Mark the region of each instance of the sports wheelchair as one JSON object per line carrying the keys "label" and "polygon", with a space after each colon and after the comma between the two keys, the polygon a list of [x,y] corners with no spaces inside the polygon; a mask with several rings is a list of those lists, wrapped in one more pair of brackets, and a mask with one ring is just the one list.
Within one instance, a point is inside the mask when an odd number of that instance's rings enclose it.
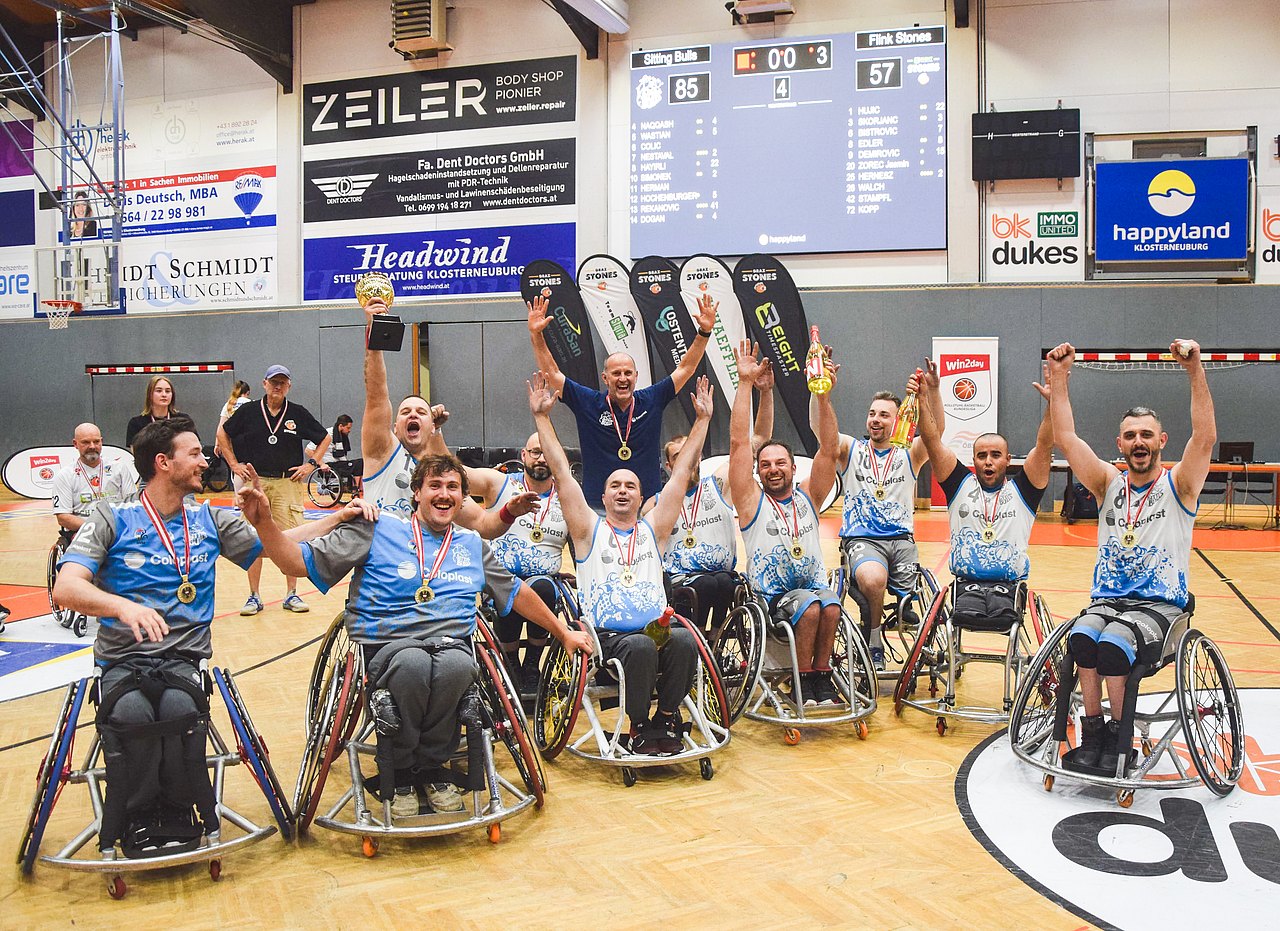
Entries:
{"label": "sports wheelchair", "polygon": [[869,732],[866,720],[876,709],[878,690],[877,674],[861,630],[841,604],[832,657],[832,674],[837,690],[846,700],[837,706],[806,706],[802,688],[793,627],[788,620],[771,616],[762,595],[752,595],[740,608],[744,624],[757,630],[762,648],[753,689],[749,690],[744,712],[748,719],[784,726],[784,742],[792,746],[801,742],[801,728],[853,723],[859,739],[865,739]]}
{"label": "sports wheelchair", "polygon": [[[684,721],[683,749],[679,753],[659,756],[633,753],[629,748],[625,702],[625,673],[619,659],[603,660],[597,630],[580,617],[576,600],[569,591],[566,606],[570,609],[569,626],[591,634],[594,648],[590,658],[566,651],[560,642],[552,642],[545,656],[535,706],[534,736],[543,757],[550,762],[566,749],[577,756],[620,768],[624,786],[631,787],[638,781],[637,769],[698,760],[702,779],[711,780],[715,770],[709,756],[729,743],[730,709],[718,671],[718,662],[696,625],[678,615],[672,616],[672,626],[680,625],[692,633],[700,659],[691,688],[682,705]],[[585,711],[589,726],[586,732],[573,739],[579,711]]]}
{"label": "sports wheelchair", "polygon": [[[210,878],[216,882],[222,877],[222,857],[230,851],[256,843],[279,831],[287,841],[293,834],[293,814],[270,762],[267,746],[253,724],[229,670],[215,667],[210,675],[206,662],[200,663],[204,694],[209,697],[215,687],[223,700],[235,739],[234,748],[227,744],[205,711],[208,724],[205,764],[210,771],[211,792],[195,805],[198,815],[186,810],[192,827],[204,823],[202,836],[192,836],[180,842],[160,839],[132,857],[126,856],[123,843],[94,857],[76,855],[97,836],[107,812],[105,783],[107,774],[101,736],[96,727],[81,768],[75,768],[72,761],[78,721],[86,701],[98,704],[102,701],[100,672],[70,684],[44,757],[38,771],[36,793],[17,856],[23,874],[30,876],[37,860],[74,871],[107,873],[107,890],[112,899],[123,899],[128,888],[122,874],[207,861]],[[91,822],[54,854],[40,855],[40,849],[51,815],[64,787],[70,783],[88,785],[93,817]],[[224,797],[225,769],[242,763],[246,764],[268,803],[276,824],[260,826],[230,807]],[[227,822],[237,829],[237,836],[223,837]]]}
{"label": "sports wheelchair", "polygon": [[[364,666],[361,648],[347,637],[343,613],[339,613],[325,634],[313,668],[307,698],[307,737],[294,795],[298,834],[306,833],[312,822],[327,829],[361,836],[364,856],[375,857],[383,838],[409,838],[457,833],[472,827],[484,828],[491,843],[500,842],[502,821],[531,807],[543,807],[545,778],[530,739],[520,702],[503,668],[499,648],[482,614],[471,643],[480,674],[459,705],[459,722],[466,738],[450,762],[454,778],[463,778],[470,795],[470,807],[462,812],[433,813],[396,821],[391,814],[391,792],[377,791],[382,798],[369,803],[379,780],[362,776],[361,757],[381,762],[374,721],[364,696]],[[327,809],[320,805],[331,768],[345,755],[350,783]],[[496,744],[504,745],[513,760],[515,775],[510,778],[499,771],[493,750]],[[459,763],[465,763],[465,775],[456,769]]]}
{"label": "sports wheelchair", "polygon": [[[1009,727],[1012,750],[1018,758],[1044,772],[1043,785],[1050,792],[1059,775],[1114,790],[1120,807],[1131,807],[1135,789],[1178,789],[1203,784],[1218,797],[1230,793],[1241,776],[1244,760],[1244,730],[1239,696],[1220,649],[1210,638],[1190,626],[1194,602],[1173,622],[1162,644],[1159,661],[1149,667],[1139,661],[1129,674],[1116,744],[1128,751],[1120,753],[1114,774],[1070,769],[1071,757],[1078,742],[1078,722],[1083,709],[1076,666],[1066,644],[1074,623],[1061,623],[1045,641],[1027,669],[1018,690]],[[1139,696],[1139,684],[1172,664],[1174,671],[1173,691]]]}
{"label": "sports wheelchair", "polygon": [[308,478],[306,485],[308,497],[318,508],[329,509],[359,496],[362,492],[362,481],[359,472],[362,468],[362,460],[335,460],[327,463],[328,469],[316,468]]}
{"label": "sports wheelchair", "polygon": [[[723,620],[706,632],[706,640],[714,658],[727,704],[730,725],[736,722],[743,712],[755,688],[763,657],[766,629],[762,613],[747,607],[755,601],[748,580],[739,573],[734,573],[735,583],[734,595]],[[678,582],[672,584],[671,605],[688,608],[687,618],[699,617],[699,597],[696,589]]]}
{"label": "sports wheelchair", "polygon": [[[983,618],[956,615],[955,606],[959,588],[971,582],[955,580],[937,593],[922,624],[894,689],[894,712],[901,717],[903,708],[908,706],[936,716],[935,726],[940,736],[946,734],[949,718],[999,725],[1008,723],[1018,681],[1052,626],[1052,617],[1042,597],[1030,590],[1024,582],[977,584],[1006,584],[1014,588],[1013,617]],[[971,663],[992,663],[1003,665],[1003,691],[1001,705],[993,706],[957,704],[957,688],[966,666]],[[1002,653],[990,651],[966,652],[962,642],[965,634],[1002,634],[1007,639]],[[921,679],[927,679],[929,696],[916,696]]]}
{"label": "sports wheelchair", "polygon": [[88,620],[87,616],[58,605],[54,598],[53,592],[58,570],[58,564],[75,535],[60,530],[59,536],[49,551],[46,576],[48,598],[53,618],[63,627],[72,631],[76,637],[82,638],[86,636],[88,628]]}
{"label": "sports wheelchair", "polygon": [[[910,593],[894,593],[892,600],[888,597],[892,590],[887,590],[881,627],[884,632],[896,632],[898,647],[894,646],[889,637],[882,634],[886,658],[900,663],[910,655],[915,645],[920,623],[937,597],[940,587],[934,573],[922,565],[917,564],[916,584]],[[841,545],[840,549],[840,566],[828,572],[828,587],[843,600],[848,599],[858,607],[859,629],[863,599],[860,591],[854,583],[849,569],[845,547]],[[898,669],[878,670],[881,679],[896,679],[901,673]]]}

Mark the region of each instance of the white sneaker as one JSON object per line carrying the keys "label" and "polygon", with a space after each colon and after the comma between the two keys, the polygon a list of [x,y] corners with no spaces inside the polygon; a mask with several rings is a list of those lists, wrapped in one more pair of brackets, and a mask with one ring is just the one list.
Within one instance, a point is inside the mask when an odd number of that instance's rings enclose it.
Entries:
{"label": "white sneaker", "polygon": [[420,808],[416,791],[413,787],[397,787],[393,796],[391,807],[392,819],[410,818],[419,815]]}
{"label": "white sneaker", "polygon": [[295,592],[290,592],[283,601],[282,606],[285,610],[296,613],[304,613],[309,612],[309,607]]}
{"label": "white sneaker", "polygon": [[434,812],[460,812],[465,808],[463,799],[457,788],[451,783],[432,783],[427,786],[426,790],[427,800]]}

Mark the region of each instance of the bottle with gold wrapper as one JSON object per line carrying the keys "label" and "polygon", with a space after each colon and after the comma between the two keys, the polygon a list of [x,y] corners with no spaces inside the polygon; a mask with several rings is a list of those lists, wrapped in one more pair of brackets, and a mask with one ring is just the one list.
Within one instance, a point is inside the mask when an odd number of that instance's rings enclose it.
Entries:
{"label": "bottle with gold wrapper", "polygon": [[809,391],[816,395],[823,395],[831,391],[833,384],[831,379],[826,370],[826,362],[827,358],[825,348],[821,342],[817,325],[811,325],[810,330],[811,343],[807,353],[805,365],[805,374]]}
{"label": "bottle with gold wrapper", "polygon": [[[898,413],[890,439],[890,444],[895,447],[906,449],[910,447],[915,435],[919,414],[919,403],[917,393],[913,391],[908,391]],[[921,374],[920,370],[916,370],[917,378]]]}

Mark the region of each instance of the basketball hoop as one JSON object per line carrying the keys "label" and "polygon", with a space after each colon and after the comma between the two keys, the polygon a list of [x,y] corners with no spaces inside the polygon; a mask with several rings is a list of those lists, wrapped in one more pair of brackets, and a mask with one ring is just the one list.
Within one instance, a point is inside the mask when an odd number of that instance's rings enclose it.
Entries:
{"label": "basketball hoop", "polygon": [[82,306],[81,302],[70,300],[46,300],[41,302],[49,308],[45,313],[50,330],[68,330],[70,314],[81,312]]}

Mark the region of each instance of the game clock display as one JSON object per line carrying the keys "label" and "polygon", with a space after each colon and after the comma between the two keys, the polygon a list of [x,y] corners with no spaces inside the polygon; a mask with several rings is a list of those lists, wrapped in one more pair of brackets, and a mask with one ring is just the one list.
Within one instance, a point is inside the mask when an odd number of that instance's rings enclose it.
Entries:
{"label": "game clock display", "polygon": [[758,43],[734,43],[632,52],[628,196],[632,256],[659,255],[849,252],[945,249],[946,245],[946,88],[944,27],[932,26]]}

